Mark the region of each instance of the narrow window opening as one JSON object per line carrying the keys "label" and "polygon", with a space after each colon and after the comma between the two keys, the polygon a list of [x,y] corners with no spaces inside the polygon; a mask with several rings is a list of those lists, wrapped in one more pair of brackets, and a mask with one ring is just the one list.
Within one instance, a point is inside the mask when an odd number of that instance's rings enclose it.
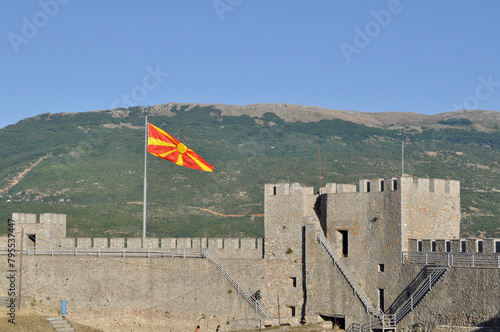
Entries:
{"label": "narrow window opening", "polygon": [[500,241],[496,241],[498,242],[495,242],[495,251],[496,253],[500,253]]}
{"label": "narrow window opening", "polygon": [[423,248],[422,241],[418,241],[418,251],[421,252],[423,251]]}
{"label": "narrow window opening", "polygon": [[276,186],[273,186],[273,195],[276,195],[277,190]]}
{"label": "narrow window opening", "polygon": [[341,249],[341,253],[343,257],[348,257],[348,231],[346,230],[339,230],[338,232],[340,233],[341,237],[341,242],[342,246]]}
{"label": "narrow window opening", "polygon": [[431,249],[432,252],[436,252],[437,250],[437,244],[436,242],[432,242],[431,245],[432,248]]}
{"label": "narrow window opening", "polygon": [[451,252],[451,243],[450,241],[446,241],[446,252]]}
{"label": "narrow window opening", "polygon": [[395,192],[398,188],[398,185],[397,180],[393,180],[393,189]]}
{"label": "narrow window opening", "polygon": [[385,182],[382,180],[381,179],[380,186],[382,192],[383,192],[385,188]]}
{"label": "narrow window opening", "polygon": [[367,192],[370,192],[371,189],[370,186],[371,185],[370,182],[367,182]]}
{"label": "narrow window opening", "polygon": [[290,279],[292,286],[293,287],[297,287],[297,278],[295,277],[291,277],[288,279]]}
{"label": "narrow window opening", "polygon": [[378,289],[378,292],[379,306],[382,311],[385,311],[385,304],[384,293],[384,289]]}
{"label": "narrow window opening", "polygon": [[466,243],[465,241],[461,241],[461,252],[466,252]]}
{"label": "narrow window opening", "polygon": [[26,235],[28,236],[27,246],[33,248],[37,247],[36,246],[36,235],[34,234],[30,234]]}
{"label": "narrow window opening", "polygon": [[294,317],[296,316],[296,308],[293,306],[288,306],[289,310],[289,316]]}
{"label": "narrow window opening", "polygon": [[384,272],[385,270],[385,265],[383,264],[378,264],[379,270],[379,272]]}
{"label": "narrow window opening", "polygon": [[483,241],[478,241],[478,251],[479,253],[483,253]]}

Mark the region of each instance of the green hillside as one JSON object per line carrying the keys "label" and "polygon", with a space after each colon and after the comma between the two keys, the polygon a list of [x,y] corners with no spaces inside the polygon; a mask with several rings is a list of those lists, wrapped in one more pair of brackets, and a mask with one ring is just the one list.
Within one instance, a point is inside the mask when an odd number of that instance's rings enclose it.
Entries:
{"label": "green hillside", "polygon": [[[500,132],[478,132],[466,121],[447,121],[441,130],[422,128],[381,129],[339,120],[322,120],[318,122],[286,122],[270,112],[258,119],[248,116],[222,116],[219,110],[209,107],[174,108],[175,116],[149,116],[149,121],[173,135],[216,167],[212,174],[182,167],[148,154],[148,236],[163,237],[192,237],[203,236],[216,237],[263,236],[263,198],[264,183],[296,182],[318,188],[318,146],[321,146],[323,184],[327,182],[355,183],[361,178],[398,176],[401,171],[401,139],[405,139],[406,173],[421,177],[460,179],[462,187],[462,236],[500,237],[500,181],[499,176]],[[12,212],[43,213],[68,213],[68,236],[141,236],[144,162],[144,116],[151,108],[136,107],[122,110],[68,114],[43,114],[0,130],[0,189],[7,187],[16,176],[41,157],[47,156],[15,185],[0,195],[0,220],[7,220]],[[226,215],[241,215],[226,217],[214,214],[201,209],[207,209]]]}

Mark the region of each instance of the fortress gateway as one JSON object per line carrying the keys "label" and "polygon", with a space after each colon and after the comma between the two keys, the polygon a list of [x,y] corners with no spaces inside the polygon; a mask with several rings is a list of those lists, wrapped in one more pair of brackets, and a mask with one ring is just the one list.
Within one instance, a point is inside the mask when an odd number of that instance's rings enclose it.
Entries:
{"label": "fortress gateway", "polygon": [[[311,187],[285,183],[265,185],[265,239],[147,238],[143,249],[141,239],[105,238],[66,238],[66,216],[54,214],[35,215],[15,213],[16,232],[24,228],[23,301],[58,306],[59,300],[67,299],[69,310],[160,310],[164,312],[189,312],[222,317],[229,329],[270,325],[286,322],[293,324],[308,323],[330,320],[343,329],[354,331],[387,330],[408,330],[412,327],[461,326],[480,326],[482,332],[500,326],[500,239],[460,239],[460,185],[458,181],[420,178],[406,175],[392,178],[360,180],[358,185],[329,183],[316,195]],[[256,300],[250,295],[259,289],[263,298]]]}

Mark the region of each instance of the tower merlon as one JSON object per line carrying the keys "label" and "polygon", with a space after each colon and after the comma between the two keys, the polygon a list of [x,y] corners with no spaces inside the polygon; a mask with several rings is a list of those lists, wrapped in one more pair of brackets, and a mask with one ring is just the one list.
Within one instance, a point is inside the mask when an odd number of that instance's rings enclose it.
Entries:
{"label": "tower merlon", "polygon": [[322,189],[321,193],[323,194],[344,193],[353,193],[357,191],[356,185],[355,184],[351,184],[331,183],[327,183]]}
{"label": "tower merlon", "polygon": [[279,196],[300,195],[304,194],[309,195],[314,195],[313,187],[304,187],[297,183],[279,183],[277,184],[265,184],[265,196]]}

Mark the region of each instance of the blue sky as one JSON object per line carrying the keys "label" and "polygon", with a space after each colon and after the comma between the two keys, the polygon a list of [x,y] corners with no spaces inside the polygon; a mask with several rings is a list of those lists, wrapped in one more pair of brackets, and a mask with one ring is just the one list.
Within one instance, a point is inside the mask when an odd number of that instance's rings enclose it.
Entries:
{"label": "blue sky", "polygon": [[56,0],[22,1],[3,1],[0,13],[0,60],[1,65],[0,96],[0,128],[40,113],[79,112],[128,106],[161,104],[171,102],[243,104],[260,103],[288,103],[367,112],[395,111],[434,114],[462,108],[500,110],[500,38],[499,1],[419,0],[348,1],[320,0],[307,1],[287,0],[176,0],[138,1]]}

